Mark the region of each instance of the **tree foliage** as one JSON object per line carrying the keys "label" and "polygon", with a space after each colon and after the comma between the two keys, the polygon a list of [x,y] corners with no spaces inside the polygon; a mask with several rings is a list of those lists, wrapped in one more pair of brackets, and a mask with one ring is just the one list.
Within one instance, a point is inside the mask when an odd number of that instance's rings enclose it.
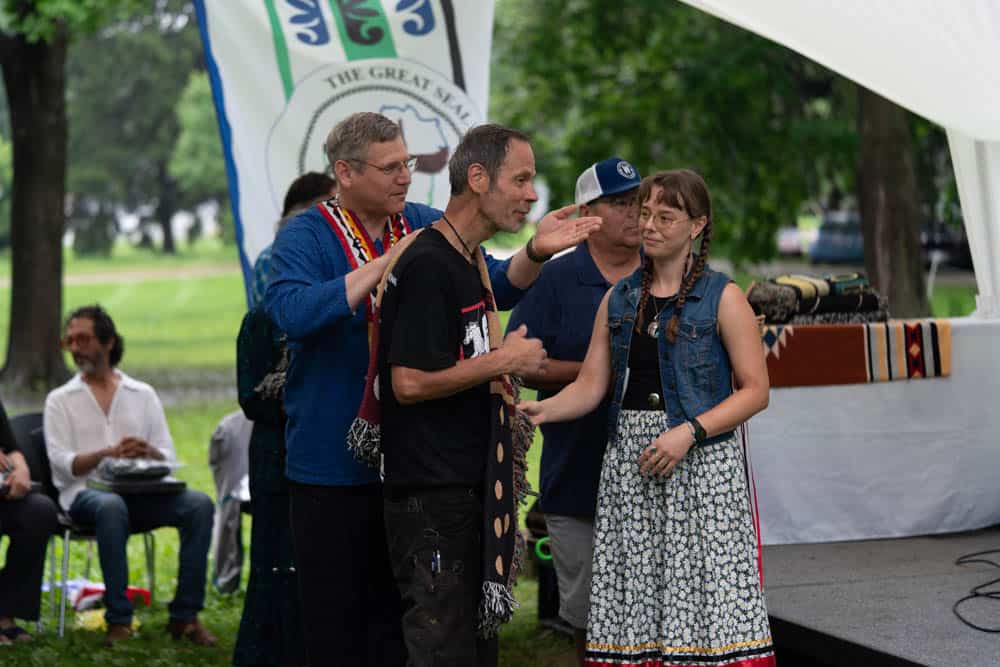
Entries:
{"label": "tree foliage", "polygon": [[152,7],[116,23],[71,47],[68,70],[70,134],[69,153],[69,188],[80,208],[74,208],[74,226],[114,231],[113,222],[117,208],[133,210],[143,205],[152,208],[152,216],[164,231],[164,251],[173,250],[170,220],[183,202],[167,166],[180,131],[174,109],[192,71],[201,66],[201,47],[192,5],[184,0],[161,0]]}
{"label": "tree foliage", "polygon": [[202,71],[191,74],[176,106],[176,115],[180,131],[169,162],[169,172],[192,203],[214,198],[225,198],[227,186],[225,166],[213,101],[210,83],[207,73]]}
{"label": "tree foliage", "polygon": [[586,165],[615,153],[635,163],[644,175],[660,169],[687,166],[702,173],[714,193],[717,242],[735,259],[768,257],[774,250],[773,236],[779,225],[793,223],[803,202],[818,195],[834,181],[852,181],[857,148],[850,86],[825,69],[780,46],[679,3],[644,0],[622,3],[609,0],[508,0],[497,5],[492,116],[517,127],[531,128],[539,171],[551,186],[555,201],[571,201],[576,177]]}
{"label": "tree foliage", "polygon": [[66,378],[67,372],[58,344],[61,322],[63,264],[61,242],[65,224],[67,129],[65,74],[67,49],[72,38],[90,31],[137,5],[137,0],[0,0],[0,61],[7,98],[12,148],[11,242],[12,250],[10,328],[6,363],[2,372],[4,380],[23,387],[48,387]]}
{"label": "tree foliage", "polygon": [[30,43],[50,41],[61,29],[72,35],[87,34],[106,24],[108,21],[126,16],[129,12],[145,4],[139,0],[1,0],[0,5],[0,31],[13,35],[23,36]]}

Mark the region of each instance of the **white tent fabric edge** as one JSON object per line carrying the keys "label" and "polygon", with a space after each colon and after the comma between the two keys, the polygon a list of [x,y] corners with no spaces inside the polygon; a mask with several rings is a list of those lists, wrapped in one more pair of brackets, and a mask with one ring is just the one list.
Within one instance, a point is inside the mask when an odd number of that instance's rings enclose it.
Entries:
{"label": "white tent fabric edge", "polygon": [[751,4],[742,0],[680,0],[685,3],[783,45],[946,127],[978,288],[976,316],[987,318],[1000,317],[1000,120],[1000,69],[986,64],[1000,62],[1000,5],[988,0],[969,0],[963,3],[941,3],[936,0],[911,0],[902,14],[897,3],[872,3],[865,0],[844,0],[835,4],[819,0],[773,0]]}
{"label": "white tent fabric edge", "polygon": [[1000,142],[976,140],[957,130],[948,130],[948,140],[960,198],[965,226],[976,275],[978,291],[976,315],[990,319],[1000,317],[1000,227]]}

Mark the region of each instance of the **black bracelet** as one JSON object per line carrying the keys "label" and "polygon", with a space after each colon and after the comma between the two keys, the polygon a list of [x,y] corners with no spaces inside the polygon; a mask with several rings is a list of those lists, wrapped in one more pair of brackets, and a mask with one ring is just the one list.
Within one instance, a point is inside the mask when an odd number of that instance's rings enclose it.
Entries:
{"label": "black bracelet", "polygon": [[549,260],[553,256],[551,255],[543,256],[536,253],[533,246],[533,242],[534,236],[526,243],[525,249],[527,257],[533,262],[541,264]]}
{"label": "black bracelet", "polygon": [[691,418],[688,422],[691,428],[695,443],[701,444],[707,438],[707,432],[699,421],[695,418]]}

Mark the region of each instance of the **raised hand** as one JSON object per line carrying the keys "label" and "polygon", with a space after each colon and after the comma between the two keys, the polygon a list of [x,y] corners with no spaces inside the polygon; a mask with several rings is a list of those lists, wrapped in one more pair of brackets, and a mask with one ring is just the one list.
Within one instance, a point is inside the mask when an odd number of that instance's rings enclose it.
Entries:
{"label": "raised hand", "polygon": [[588,238],[591,233],[601,228],[602,219],[596,216],[572,217],[579,205],[573,204],[552,211],[544,216],[537,226],[535,234],[531,242],[532,248],[537,255],[549,256],[575,246]]}

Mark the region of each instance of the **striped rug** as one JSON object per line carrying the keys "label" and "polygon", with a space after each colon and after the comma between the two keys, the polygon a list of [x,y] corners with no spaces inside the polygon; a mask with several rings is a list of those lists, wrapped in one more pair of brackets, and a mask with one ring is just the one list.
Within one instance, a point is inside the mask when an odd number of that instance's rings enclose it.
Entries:
{"label": "striped rug", "polygon": [[950,321],[941,319],[918,320],[892,320],[886,323],[801,325],[767,325],[762,328],[762,342],[772,387],[807,386],[864,383],[950,376],[951,333]]}

